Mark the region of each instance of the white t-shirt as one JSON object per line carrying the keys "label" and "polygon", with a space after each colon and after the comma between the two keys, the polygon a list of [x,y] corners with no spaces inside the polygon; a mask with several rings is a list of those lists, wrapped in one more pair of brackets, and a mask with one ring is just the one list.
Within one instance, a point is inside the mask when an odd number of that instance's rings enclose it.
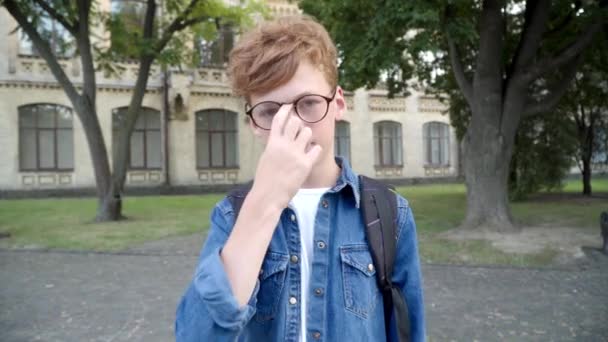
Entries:
{"label": "white t-shirt", "polygon": [[319,202],[321,197],[329,188],[315,188],[313,189],[300,189],[291,201],[290,206],[296,214],[300,233],[301,249],[300,257],[301,267],[301,317],[300,342],[306,342],[306,322],[307,300],[309,289],[309,282],[312,265],[313,253],[314,225]]}

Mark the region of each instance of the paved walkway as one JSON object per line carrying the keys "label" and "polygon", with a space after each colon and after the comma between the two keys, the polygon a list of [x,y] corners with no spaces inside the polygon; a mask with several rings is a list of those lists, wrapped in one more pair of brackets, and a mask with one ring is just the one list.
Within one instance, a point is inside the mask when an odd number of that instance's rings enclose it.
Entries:
{"label": "paved walkway", "polygon": [[[29,341],[151,341],[173,341],[173,323],[176,304],[191,276],[197,260],[196,256],[202,241],[200,237],[186,237],[148,244],[121,254],[71,253],[0,250],[0,342]],[[545,270],[508,268],[423,265],[428,331],[430,341],[608,341],[608,263],[605,257],[599,257],[585,269]]]}

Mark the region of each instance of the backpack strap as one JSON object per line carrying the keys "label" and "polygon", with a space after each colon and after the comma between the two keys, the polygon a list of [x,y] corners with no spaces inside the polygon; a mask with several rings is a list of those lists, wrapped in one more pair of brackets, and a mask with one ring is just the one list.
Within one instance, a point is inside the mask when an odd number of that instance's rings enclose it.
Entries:
{"label": "backpack strap", "polygon": [[365,223],[366,235],[373,261],[375,266],[378,285],[383,294],[385,325],[387,340],[390,335],[391,321],[394,316],[397,332],[398,342],[405,342],[410,340],[409,314],[405,299],[400,289],[392,284],[393,267],[396,254],[397,222],[397,200],[393,189],[377,180],[361,175],[359,177],[361,197],[361,214]]}

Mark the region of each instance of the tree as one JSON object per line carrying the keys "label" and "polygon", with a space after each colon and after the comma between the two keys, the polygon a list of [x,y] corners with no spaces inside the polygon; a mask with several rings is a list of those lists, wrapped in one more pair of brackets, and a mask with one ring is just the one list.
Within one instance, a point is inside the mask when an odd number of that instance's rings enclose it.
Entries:
{"label": "tree", "polygon": [[[303,0],[300,4],[305,11],[315,16],[328,27],[340,50],[342,82],[349,88],[374,85],[384,78],[390,93],[406,91],[413,77],[429,91],[450,98],[461,96],[468,109],[459,117],[463,120],[464,170],[467,189],[467,213],[462,228],[484,228],[497,231],[516,231],[520,229],[513,224],[508,199],[509,164],[513,154],[516,133],[522,119],[549,112],[554,108],[567,89],[580,62],[580,56],[605,21],[607,1],[591,2],[556,0],[536,0],[516,1],[494,0],[472,1],[456,0],[452,1],[426,0],[372,2],[363,0],[331,0],[325,1]],[[457,84],[458,92],[453,91]]]}
{"label": "tree", "polygon": [[592,196],[591,178],[592,174],[592,163],[594,159],[600,162],[601,154],[608,151],[606,135],[608,131],[608,64],[608,32],[599,35],[585,55],[585,59],[566,95],[558,107],[559,114],[571,117],[575,132],[577,152],[576,160],[582,175],[583,190],[582,195]]}
{"label": "tree", "polygon": [[557,111],[548,113],[523,119],[516,135],[514,153],[511,161],[509,183],[509,198],[513,200],[523,200],[529,195],[544,189],[551,190],[561,189],[562,181],[570,171],[576,152],[577,141],[572,119]]}
{"label": "tree", "polygon": [[[145,14],[138,28],[138,23],[102,13],[98,10],[94,0],[62,1],[31,0],[27,1],[3,0],[0,4],[4,6],[32,42],[39,55],[45,60],[51,72],[66,94],[82,124],[88,144],[95,176],[98,203],[96,221],[116,220],[122,218],[121,198],[127,171],[129,141],[140,110],[152,65],[156,62],[166,65],[181,64],[188,55],[188,41],[194,35],[208,33],[221,20],[241,25],[248,20],[247,13],[262,8],[254,2],[247,7],[228,7],[218,0],[166,0],[160,8],[155,0],[145,0]],[[134,58],[138,61],[139,69],[125,121],[119,135],[116,157],[111,171],[108,156],[96,110],[96,67],[108,71],[117,71],[115,60],[120,57]],[[72,37],[83,72],[83,80],[81,91],[69,78],[59,64],[57,56],[45,38],[44,27],[38,24],[44,17],[60,24]],[[109,31],[112,41],[109,47],[91,39],[93,29],[101,23]],[[165,14],[161,17],[157,14],[160,9]]]}

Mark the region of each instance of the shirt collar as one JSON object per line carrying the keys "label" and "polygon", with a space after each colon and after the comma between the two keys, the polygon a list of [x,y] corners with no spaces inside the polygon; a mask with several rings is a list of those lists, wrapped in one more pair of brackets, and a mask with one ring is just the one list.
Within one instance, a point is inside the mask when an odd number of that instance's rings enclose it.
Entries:
{"label": "shirt collar", "polygon": [[347,186],[350,186],[355,202],[357,208],[359,208],[360,204],[359,179],[352,169],[347,160],[342,157],[336,156],[335,160],[337,164],[341,169],[340,175],[337,181],[335,186],[329,191],[334,192],[338,192],[342,190]]}

